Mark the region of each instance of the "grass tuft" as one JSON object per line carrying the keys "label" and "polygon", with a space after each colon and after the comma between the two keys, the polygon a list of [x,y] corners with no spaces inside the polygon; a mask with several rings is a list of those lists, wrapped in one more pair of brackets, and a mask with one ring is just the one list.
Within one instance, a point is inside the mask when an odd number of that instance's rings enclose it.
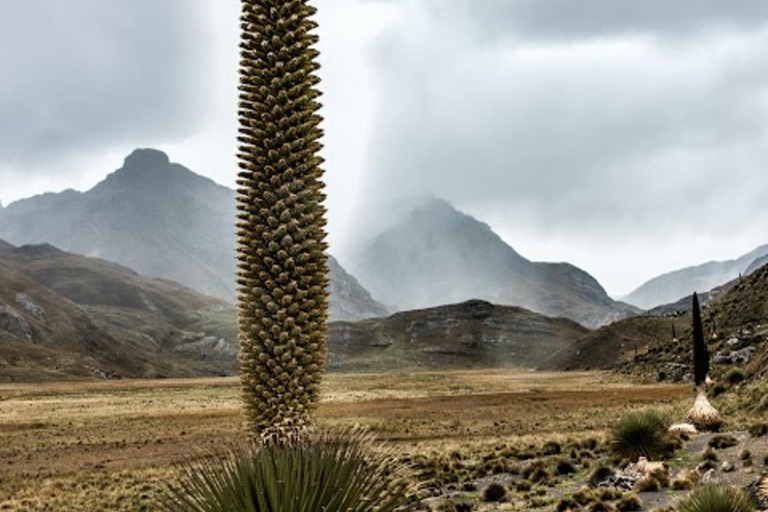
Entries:
{"label": "grass tuft", "polygon": [[666,446],[665,436],[668,428],[668,422],[662,414],[654,410],[643,411],[631,413],[623,417],[613,429],[611,450],[618,456],[636,461],[641,457],[646,457],[650,460],[664,453]]}
{"label": "grass tuft", "polygon": [[753,512],[754,508],[747,494],[739,489],[725,486],[715,485],[708,485],[698,489],[680,503],[677,508],[679,512]]}

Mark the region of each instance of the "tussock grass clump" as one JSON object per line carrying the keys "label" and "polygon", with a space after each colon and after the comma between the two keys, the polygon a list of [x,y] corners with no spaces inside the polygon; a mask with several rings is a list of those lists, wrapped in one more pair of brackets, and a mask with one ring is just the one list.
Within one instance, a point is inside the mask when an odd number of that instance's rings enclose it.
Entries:
{"label": "tussock grass clump", "polygon": [[507,495],[507,491],[506,487],[502,484],[498,482],[491,482],[483,489],[481,497],[482,501],[487,502],[500,502],[505,499]]}
{"label": "tussock grass clump", "polygon": [[570,460],[566,459],[561,459],[556,462],[555,469],[558,475],[564,476],[565,475],[570,475],[576,473],[577,471],[576,465]]}
{"label": "tussock grass clump", "polygon": [[671,482],[671,488],[678,491],[687,490],[691,490],[701,480],[701,476],[698,472],[690,470],[685,470],[674,477]]}
{"label": "tussock grass clump", "polygon": [[523,470],[521,474],[524,479],[534,483],[546,483],[550,478],[550,474],[546,466],[543,462],[537,461],[526,466]]}
{"label": "tussock grass clump", "polygon": [[343,510],[349,512],[394,512],[406,504],[412,487],[410,471],[386,451],[378,450],[369,434],[361,430],[354,429],[338,434],[313,434],[293,443],[266,445],[253,443],[231,449],[222,456],[210,455],[201,462],[182,464],[178,481],[169,486],[169,496],[161,502],[161,508],[167,512],[287,512],[331,510]]}
{"label": "tussock grass clump", "polygon": [[620,512],[636,512],[642,510],[643,505],[642,501],[638,496],[633,494],[629,494],[622,497],[618,503],[616,507]]}
{"label": "tussock grass clump", "polygon": [[680,503],[677,508],[679,512],[753,512],[754,508],[747,494],[739,489],[725,486],[713,485],[708,485],[698,489]]}
{"label": "tussock grass clump", "polygon": [[730,435],[718,435],[711,438],[708,444],[711,448],[718,450],[730,448],[739,444],[738,440],[734,436]]}
{"label": "tussock grass clump", "polygon": [[664,453],[666,446],[666,433],[668,429],[668,421],[662,414],[654,410],[643,411],[631,413],[623,417],[613,429],[611,448],[615,455],[636,461],[641,457],[651,459]]}
{"label": "tussock grass clump", "polygon": [[746,378],[744,371],[739,368],[731,368],[725,375],[725,381],[732,385],[737,385],[743,382]]}
{"label": "tussock grass clump", "polygon": [[753,425],[749,428],[749,432],[752,438],[757,438],[763,437],[768,434],[768,425],[761,423]]}
{"label": "tussock grass clump", "polygon": [[600,466],[592,472],[588,480],[589,487],[597,487],[600,483],[616,474],[616,470],[614,468],[606,466]]}

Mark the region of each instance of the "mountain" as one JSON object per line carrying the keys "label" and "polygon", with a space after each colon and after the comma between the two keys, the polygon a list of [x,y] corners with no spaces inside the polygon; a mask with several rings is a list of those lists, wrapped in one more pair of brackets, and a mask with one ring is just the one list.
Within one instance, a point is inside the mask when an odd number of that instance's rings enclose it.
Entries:
{"label": "mountain", "polygon": [[373,319],[355,323],[337,322],[329,324],[329,366],[330,370],[363,371],[506,367],[536,368],[552,354],[588,333],[587,329],[572,321],[560,318],[550,318],[518,307],[496,306],[484,301],[474,300],[463,303],[421,310],[398,313],[387,318]]}
{"label": "mountain", "polygon": [[768,255],[756,259],[749,267],[748,267],[744,273],[746,275],[750,275],[759,269],[763,267],[768,264]]}
{"label": "mountain", "polygon": [[157,377],[219,375],[232,374],[235,368],[236,316],[234,307],[222,300],[206,296],[173,282],[142,276],[124,267],[98,259],[67,253],[47,244],[8,248],[6,244],[0,244],[7,248],[0,252],[0,380],[36,380],[78,378]]}
{"label": "mountain", "polygon": [[445,201],[434,199],[426,202],[379,236],[354,260],[351,267],[360,281],[374,296],[395,310],[408,310],[461,302],[472,299],[481,299],[497,304],[520,306],[545,315],[567,317],[589,327],[599,326],[636,314],[636,308],[612,300],[592,276],[572,265],[565,263],[538,263],[527,260],[508,245],[485,224],[457,210]]}
{"label": "mountain", "polygon": [[[184,377],[233,374],[236,366],[236,311],[227,301],[206,296],[170,281],[147,277],[114,263],[64,252],[48,244],[14,247],[9,244],[0,244],[7,249],[0,252],[0,382],[75,379]],[[535,368],[549,356],[588,333],[587,329],[568,319],[546,317],[520,308],[492,305],[480,300],[460,304],[400,313],[390,317],[353,322],[330,322],[328,337],[330,370],[359,371],[500,367]]]}
{"label": "mountain", "polygon": [[374,317],[383,317],[389,314],[387,308],[373,299],[368,291],[360,285],[356,278],[349,274],[334,257],[329,256],[328,260],[331,285],[330,317],[332,321],[354,321]]}
{"label": "mountain", "polygon": [[735,279],[741,274],[745,274],[750,266],[758,259],[768,255],[768,245],[764,245],[734,260],[724,261],[713,261],[697,266],[684,268],[653,278],[635,290],[623,299],[627,302],[643,309],[650,309],[665,304],[672,303],[695,292],[706,292]]}
{"label": "mountain", "polygon": [[[146,275],[173,280],[203,293],[234,302],[236,296],[235,281],[235,191],[198,175],[179,164],[170,162],[166,153],[150,149],[138,149],[126,158],[123,166],[89,191],[83,193],[71,190],[60,193],[49,193],[15,202],[0,210],[0,237],[15,245],[49,243],[66,251],[116,262]],[[387,314],[385,308],[371,299],[370,295],[332,259],[331,320],[354,320]]]}

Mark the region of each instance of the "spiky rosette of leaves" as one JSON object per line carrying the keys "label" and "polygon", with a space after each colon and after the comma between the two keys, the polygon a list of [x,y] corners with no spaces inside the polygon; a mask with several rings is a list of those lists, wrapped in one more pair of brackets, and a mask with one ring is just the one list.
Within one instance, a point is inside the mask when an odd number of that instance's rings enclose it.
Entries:
{"label": "spiky rosette of leaves", "polygon": [[230,448],[225,454],[210,454],[200,461],[186,463],[180,466],[178,479],[169,485],[168,494],[161,499],[162,509],[168,512],[395,512],[403,509],[412,493],[416,488],[410,467],[399,461],[392,451],[378,445],[365,430],[353,429],[337,434],[313,432],[290,444],[272,445],[254,443]]}
{"label": "spiky rosette of leaves", "polygon": [[325,358],[325,328],[328,306],[325,214],[319,139],[321,135],[317,83],[316,25],[311,19],[316,10],[305,0],[242,0],[239,123],[238,234],[239,360],[246,415],[251,435],[275,440],[283,436],[292,437],[310,423],[312,409],[318,399]]}

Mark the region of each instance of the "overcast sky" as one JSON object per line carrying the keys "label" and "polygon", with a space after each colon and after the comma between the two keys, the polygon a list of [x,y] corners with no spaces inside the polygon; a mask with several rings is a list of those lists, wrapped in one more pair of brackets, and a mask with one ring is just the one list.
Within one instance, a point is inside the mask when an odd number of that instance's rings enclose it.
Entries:
{"label": "overcast sky", "polygon": [[[516,250],[530,259],[572,262],[595,275],[613,296],[619,296],[659,273],[702,261],[735,257],[768,240],[768,3],[763,0],[644,0],[640,2],[596,0],[316,0],[320,24],[331,245],[341,259],[371,219],[387,217],[386,205],[404,196],[432,193],[487,222]],[[0,200],[6,203],[38,193],[71,188],[86,190],[116,168],[133,148],[152,146],[168,151],[171,159],[229,186],[235,175],[237,0],[5,0],[0,3]]]}

